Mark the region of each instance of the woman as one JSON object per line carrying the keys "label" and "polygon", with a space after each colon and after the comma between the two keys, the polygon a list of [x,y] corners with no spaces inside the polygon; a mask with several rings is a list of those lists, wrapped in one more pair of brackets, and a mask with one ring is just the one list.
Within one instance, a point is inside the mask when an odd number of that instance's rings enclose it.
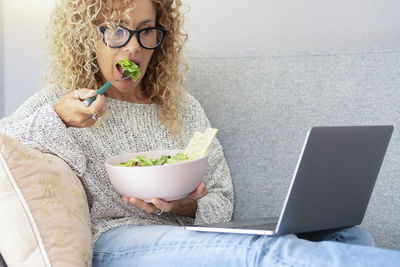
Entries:
{"label": "woman", "polygon": [[[400,253],[361,245],[373,245],[368,233],[358,228],[354,228],[311,234],[308,238],[316,241],[329,240],[341,242],[311,242],[292,235],[279,237],[227,234],[201,233],[185,231],[182,225],[227,221],[231,219],[233,208],[233,192],[231,179],[220,144],[215,140],[209,150],[209,166],[204,181],[186,198],[168,202],[156,198],[149,204],[132,196],[120,196],[109,183],[103,162],[111,156],[136,151],[171,149],[183,149],[195,131],[204,131],[210,124],[199,103],[181,88],[182,68],[181,52],[187,36],[182,31],[183,18],[179,12],[181,0],[60,0],[54,10],[49,29],[51,44],[49,51],[53,58],[50,75],[51,87],[42,90],[30,98],[11,116],[0,121],[0,131],[9,135],[34,148],[53,153],[64,159],[81,179],[88,197],[94,238],[93,266],[258,266],[267,264],[278,265],[301,265],[320,266],[332,262],[340,264],[396,263],[400,258]],[[100,94],[88,108],[83,104],[84,100],[95,95],[96,89],[106,82],[121,79],[122,73],[118,61],[127,57],[138,65],[142,74],[135,82],[131,80],[115,81],[104,97]]]}

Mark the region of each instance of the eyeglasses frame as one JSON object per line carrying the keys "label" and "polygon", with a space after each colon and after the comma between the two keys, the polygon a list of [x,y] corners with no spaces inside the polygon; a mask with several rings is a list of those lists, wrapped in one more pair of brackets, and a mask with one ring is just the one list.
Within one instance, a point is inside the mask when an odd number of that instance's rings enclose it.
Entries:
{"label": "eyeglasses frame", "polygon": [[[129,32],[129,36],[126,42],[121,45],[117,46],[113,46],[109,45],[105,39],[105,32],[108,27],[106,26],[99,26],[99,30],[103,37],[103,41],[105,45],[111,48],[121,48],[128,44],[131,39],[133,35],[135,35],[138,42],[141,47],[145,49],[151,50],[156,48],[160,46],[164,39],[167,33],[167,30],[161,27],[155,26],[151,27],[147,27],[139,30],[131,30],[123,26],[119,26],[119,28],[123,28]],[[140,32],[147,31],[145,30],[150,30],[153,29],[160,30],[163,34],[160,42],[157,46],[150,48],[144,46],[140,40],[139,36]]]}

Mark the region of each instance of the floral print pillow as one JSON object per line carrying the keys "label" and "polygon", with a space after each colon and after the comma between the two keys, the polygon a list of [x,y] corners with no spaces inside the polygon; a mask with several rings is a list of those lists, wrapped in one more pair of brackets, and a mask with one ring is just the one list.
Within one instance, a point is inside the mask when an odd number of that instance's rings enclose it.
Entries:
{"label": "floral print pillow", "polygon": [[61,159],[54,155],[41,152],[23,145],[16,140],[0,133],[0,251],[8,266],[90,266],[92,255],[92,240],[88,208],[86,196],[80,181],[69,166]]}

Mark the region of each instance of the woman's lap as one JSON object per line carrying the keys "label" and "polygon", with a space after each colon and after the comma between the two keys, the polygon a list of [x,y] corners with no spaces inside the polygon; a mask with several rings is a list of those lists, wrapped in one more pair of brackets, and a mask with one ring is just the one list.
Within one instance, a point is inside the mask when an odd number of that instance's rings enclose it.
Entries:
{"label": "woman's lap", "polygon": [[375,246],[374,242],[372,238],[368,232],[359,227],[348,227],[350,228],[345,228],[334,230],[329,230],[313,232],[309,233],[299,234],[298,237],[304,239],[311,241],[334,241],[342,243],[358,245]]}
{"label": "woman's lap", "polygon": [[[394,264],[400,262],[400,252],[381,249],[359,245],[371,245],[371,240],[368,233],[357,227],[348,228],[338,231],[326,231],[305,237],[315,241],[332,240],[334,241],[314,242],[298,238],[294,235],[289,235],[278,237],[233,234],[203,233],[188,231],[182,227],[174,226],[138,226],[128,225],[112,229],[102,234],[95,244],[93,256],[93,267],[102,266],[233,266],[309,266],[334,265],[341,266],[348,264],[359,266]],[[358,244],[351,245],[343,243]]]}

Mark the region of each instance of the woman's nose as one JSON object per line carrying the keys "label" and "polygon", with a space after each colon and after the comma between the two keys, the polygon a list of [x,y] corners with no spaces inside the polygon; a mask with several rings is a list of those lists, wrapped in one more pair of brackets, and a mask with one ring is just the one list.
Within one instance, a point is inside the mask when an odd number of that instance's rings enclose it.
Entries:
{"label": "woman's nose", "polygon": [[139,50],[140,49],[140,45],[138,41],[136,36],[134,35],[124,47],[124,50],[128,52],[135,52]]}

